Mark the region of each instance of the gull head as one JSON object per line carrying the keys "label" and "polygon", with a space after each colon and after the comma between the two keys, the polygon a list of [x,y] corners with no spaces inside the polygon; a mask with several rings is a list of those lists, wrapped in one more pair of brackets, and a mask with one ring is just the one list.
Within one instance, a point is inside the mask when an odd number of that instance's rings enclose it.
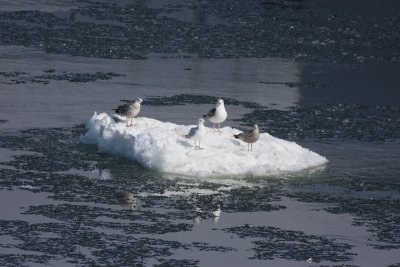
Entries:
{"label": "gull head", "polygon": [[253,128],[254,130],[258,130],[259,128],[258,129],[258,124],[254,124]]}
{"label": "gull head", "polygon": [[217,102],[217,107],[222,105],[223,107],[224,104],[224,100],[223,99],[219,99]]}
{"label": "gull head", "polygon": [[136,97],[135,102],[140,104],[144,101],[140,98],[137,98]]}
{"label": "gull head", "polygon": [[201,117],[198,121],[198,124],[200,124],[204,125],[205,124],[205,120],[202,118]]}

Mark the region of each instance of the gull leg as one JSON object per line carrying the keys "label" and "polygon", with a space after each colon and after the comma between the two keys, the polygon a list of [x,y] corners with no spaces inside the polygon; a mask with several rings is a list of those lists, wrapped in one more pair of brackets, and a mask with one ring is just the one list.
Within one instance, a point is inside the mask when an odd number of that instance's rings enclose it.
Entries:
{"label": "gull leg", "polygon": [[252,142],[251,144],[251,152],[252,150]]}
{"label": "gull leg", "polygon": [[128,117],[126,117],[126,127],[128,127]]}
{"label": "gull leg", "polygon": [[204,148],[201,148],[200,144],[200,140],[199,143],[199,150],[202,150]]}
{"label": "gull leg", "polygon": [[220,127],[220,122],[218,125],[218,132],[221,132]]}

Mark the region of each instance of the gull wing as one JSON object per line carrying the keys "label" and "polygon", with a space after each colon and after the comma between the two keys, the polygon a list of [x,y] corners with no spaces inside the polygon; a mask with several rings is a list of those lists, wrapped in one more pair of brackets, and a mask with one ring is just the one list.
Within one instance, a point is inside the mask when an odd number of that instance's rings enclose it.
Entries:
{"label": "gull wing", "polygon": [[123,114],[128,112],[129,110],[129,104],[125,104],[120,106],[119,106],[115,109],[113,110],[118,114]]}
{"label": "gull wing", "polygon": [[196,134],[198,127],[194,127],[190,129],[189,133],[185,136],[186,138],[190,138],[194,136]]}
{"label": "gull wing", "polygon": [[216,112],[216,108],[211,109],[206,115],[203,115],[204,118],[209,118],[214,116]]}

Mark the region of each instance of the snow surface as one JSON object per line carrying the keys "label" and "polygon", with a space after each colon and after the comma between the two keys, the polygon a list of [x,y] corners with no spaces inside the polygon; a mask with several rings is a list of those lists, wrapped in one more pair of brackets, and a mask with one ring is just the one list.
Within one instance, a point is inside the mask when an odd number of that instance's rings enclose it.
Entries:
{"label": "snow surface", "polygon": [[88,144],[96,144],[100,152],[104,152],[127,157],[136,161],[148,168],[162,172],[180,174],[191,176],[212,176],[245,175],[263,176],[283,172],[295,172],[320,166],[327,163],[327,159],[295,143],[276,138],[266,133],[262,133],[259,140],[253,146],[253,151],[247,151],[247,144],[233,137],[239,130],[229,127],[222,128],[222,133],[212,132],[210,128],[207,128],[208,133],[201,143],[203,150],[195,150],[192,141],[184,137],[193,125],[185,126],[143,117],[135,118],[132,127],[126,127],[124,122],[116,122],[114,118],[105,113],[97,114],[96,112],[86,125],[87,131],[81,138],[81,142]]}

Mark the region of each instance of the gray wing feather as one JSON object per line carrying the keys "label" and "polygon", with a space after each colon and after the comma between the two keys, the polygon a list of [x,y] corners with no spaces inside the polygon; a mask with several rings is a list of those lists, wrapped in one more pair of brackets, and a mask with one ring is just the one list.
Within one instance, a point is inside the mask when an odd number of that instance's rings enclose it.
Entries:
{"label": "gray wing feather", "polygon": [[195,135],[197,130],[197,127],[193,127],[195,128],[191,128],[189,132],[189,133],[184,137],[189,138]]}
{"label": "gray wing feather", "polygon": [[204,118],[209,118],[214,116],[216,112],[216,108],[211,109],[206,115],[203,115]]}
{"label": "gray wing feather", "polygon": [[259,138],[260,135],[257,133],[253,131],[251,132],[246,132],[238,134],[237,137],[235,136],[237,138],[247,143],[252,143],[256,142]]}
{"label": "gray wing feather", "polygon": [[115,109],[114,109],[117,114],[124,114],[128,112],[129,110],[129,104],[126,104],[124,105],[119,106]]}

